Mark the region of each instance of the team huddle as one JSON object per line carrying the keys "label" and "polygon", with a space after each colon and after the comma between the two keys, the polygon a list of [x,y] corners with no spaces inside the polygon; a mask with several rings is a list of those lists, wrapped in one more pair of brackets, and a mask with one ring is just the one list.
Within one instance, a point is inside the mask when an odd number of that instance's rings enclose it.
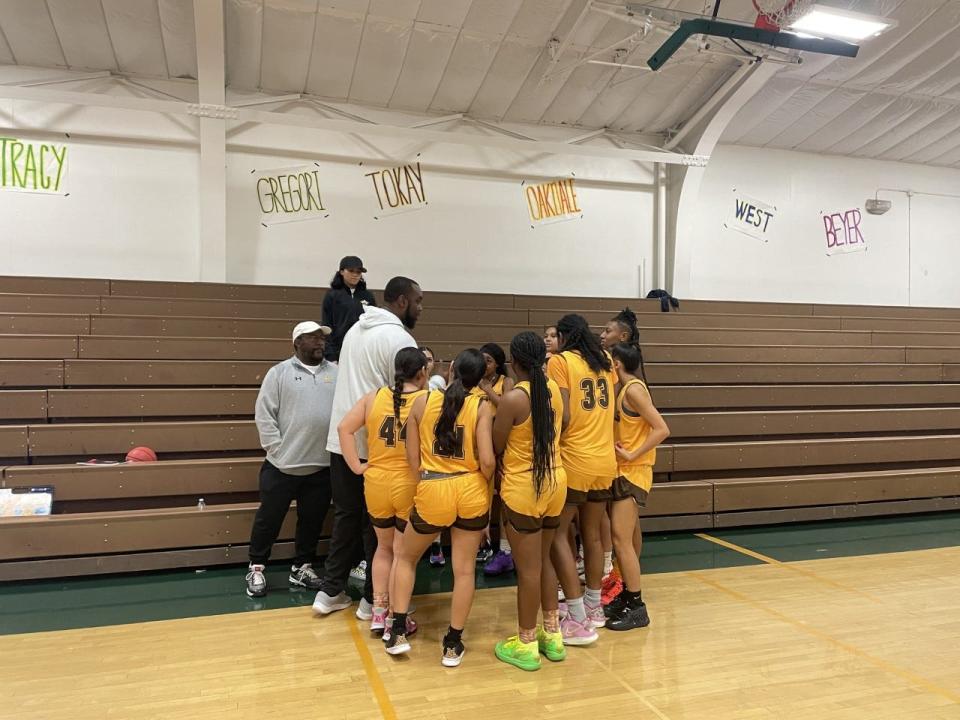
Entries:
{"label": "team huddle", "polygon": [[[627,309],[610,320],[598,338],[581,315],[565,315],[543,335],[522,331],[510,341],[511,377],[490,346],[462,351],[452,363],[445,390],[430,375],[433,362],[409,335],[371,343],[378,313],[394,316],[381,322],[413,330],[423,297],[413,280],[394,278],[384,294],[387,308],[368,307],[345,336],[338,366],[324,362],[339,373],[329,426],[330,475],[335,513],[333,536],[323,579],[312,571],[315,517],[303,539],[298,521],[297,552],[290,583],[319,590],[313,609],[323,615],[351,605],[339,577],[358,551],[345,562],[338,559],[338,530],[348,526],[348,510],[338,473],[360,487],[376,543],[363,542],[368,559],[367,587],[357,616],[370,621],[370,631],[380,634],[389,655],[407,654],[418,628],[410,609],[417,564],[442,532],[449,532],[454,578],[449,625],[442,639],[441,660],[443,666],[458,667],[466,651],[462,636],[473,603],[477,552],[491,523],[502,525],[517,574],[517,632],[494,647],[496,658],[524,670],[539,670],[542,655],[552,662],[564,660],[567,647],[596,643],[599,628],[621,631],[645,627],[651,622],[641,592],[639,507],[643,507],[651,489],[656,447],[670,434],[647,389],[635,315]],[[390,376],[360,394],[361,379],[385,353],[392,355]],[[267,591],[262,571],[270,549],[251,557],[248,594]],[[606,567],[604,545],[611,543],[617,568]],[[576,534],[582,548],[584,585],[578,572]],[[312,323],[317,339],[330,335],[330,328]],[[295,364],[301,353],[294,332]],[[310,371],[309,356],[298,363]]]}

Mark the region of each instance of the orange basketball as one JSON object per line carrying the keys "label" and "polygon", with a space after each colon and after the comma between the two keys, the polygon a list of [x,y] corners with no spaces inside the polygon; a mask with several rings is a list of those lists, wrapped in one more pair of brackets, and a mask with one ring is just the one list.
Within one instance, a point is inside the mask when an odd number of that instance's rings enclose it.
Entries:
{"label": "orange basketball", "polygon": [[132,463],[149,462],[156,462],[158,459],[156,453],[148,447],[140,446],[130,450],[126,456],[126,462]]}

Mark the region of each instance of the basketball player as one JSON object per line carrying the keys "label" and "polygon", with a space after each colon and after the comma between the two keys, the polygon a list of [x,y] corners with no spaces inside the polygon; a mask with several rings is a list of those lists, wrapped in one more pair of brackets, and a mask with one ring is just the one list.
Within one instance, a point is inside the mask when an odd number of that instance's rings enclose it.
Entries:
{"label": "basketball player", "polygon": [[546,327],[544,331],[543,338],[546,348],[546,357],[548,361],[553,355],[559,354],[559,346],[556,327],[551,325]]}
{"label": "basketball player", "polygon": [[[601,586],[603,566],[603,553],[600,538],[600,524],[617,470],[614,445],[615,377],[610,356],[606,353],[582,316],[571,314],[563,317],[557,324],[561,352],[548,361],[548,375],[558,384],[563,400],[564,426],[560,446],[568,486],[566,503],[552,551],[552,559],[566,599],[569,613],[561,625],[565,643],[571,645],[590,644],[598,638],[593,628],[603,626],[606,620],[601,603]],[[566,534],[569,525],[577,513],[584,553],[586,590],[581,592],[575,561]]]}
{"label": "basketball player", "polygon": [[[546,378],[541,369],[545,361],[545,345],[535,333],[525,332],[514,337],[510,348],[514,371],[518,379],[515,389],[504,394],[494,422],[493,439],[495,453],[503,453],[500,491],[507,533],[513,549],[518,577],[517,595],[518,633],[496,645],[495,654],[502,661],[528,671],[540,669],[540,652],[552,661],[562,661],[566,655],[559,624],[556,575],[551,568],[550,551],[563,508],[566,494],[566,481],[560,458],[559,446],[563,411],[560,389],[554,381]],[[543,627],[537,627],[537,614],[543,606]]]}
{"label": "basketball player", "polygon": [[469,349],[462,352],[455,361],[454,377],[445,393],[431,392],[414,402],[407,423],[407,457],[411,470],[420,476],[409,521],[404,533],[396,569],[393,605],[393,629],[385,647],[388,654],[396,655],[408,652],[411,648],[404,629],[415,578],[416,564],[434,536],[445,528],[450,530],[454,582],[451,604],[451,621],[443,639],[441,661],[444,666],[455,667],[460,664],[465,651],[462,634],[473,601],[475,577],[475,557],[483,530],[488,525],[490,498],[489,484],[496,464],[492,443],[492,405],[472,391],[484,377],[485,363],[479,350]]}
{"label": "basketball player", "polygon": [[[650,621],[640,590],[641,573],[639,559],[640,554],[638,508],[644,507],[652,485],[652,476],[657,446],[670,435],[669,428],[653,403],[647,386],[640,347],[636,344],[619,343],[612,350],[614,365],[621,387],[617,400],[616,451],[618,458],[618,475],[612,486],[611,521],[613,541],[624,584],[624,591],[605,608],[609,618],[606,627],[612,630],[627,630],[647,626]],[[636,376],[639,369],[641,377]]]}
{"label": "basketball player", "polygon": [[[364,396],[347,414],[339,425],[338,430],[344,460],[354,474],[364,476],[364,495],[367,509],[377,537],[377,545],[372,564],[373,606],[370,628],[372,632],[383,632],[388,612],[396,557],[402,532],[407,523],[418,479],[409,469],[405,451],[405,426],[411,407],[416,399],[426,394],[428,363],[423,351],[415,348],[403,348],[397,352],[395,360],[395,383],[393,387],[383,387]],[[365,427],[368,440],[368,462],[360,461],[354,433]],[[408,619],[407,634],[411,634],[415,629],[412,619]]]}

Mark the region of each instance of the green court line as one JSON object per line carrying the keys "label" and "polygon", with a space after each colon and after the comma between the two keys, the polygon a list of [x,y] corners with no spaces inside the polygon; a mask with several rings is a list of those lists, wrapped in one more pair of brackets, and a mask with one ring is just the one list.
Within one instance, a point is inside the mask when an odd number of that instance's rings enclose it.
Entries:
{"label": "green court line", "polygon": [[[112,576],[100,576],[1,584],[0,589],[0,635],[91,627],[264,610],[308,606],[313,602],[314,592],[288,590],[286,563],[275,563],[266,572],[271,590],[266,597],[254,601],[244,594],[244,566],[219,567],[208,570],[181,570]],[[960,545],[960,512],[943,514],[729,530],[707,531],[712,535],[784,562],[830,557],[864,555]],[[685,533],[659,533],[644,536],[643,569],[646,574],[699,570],[763,564],[760,560]],[[415,594],[448,592],[452,584],[452,570],[449,561],[444,568],[431,568],[425,561],[419,566]],[[478,569],[477,588],[514,586],[514,574],[499,578],[485,578]],[[356,587],[350,590],[355,599],[359,596]]]}

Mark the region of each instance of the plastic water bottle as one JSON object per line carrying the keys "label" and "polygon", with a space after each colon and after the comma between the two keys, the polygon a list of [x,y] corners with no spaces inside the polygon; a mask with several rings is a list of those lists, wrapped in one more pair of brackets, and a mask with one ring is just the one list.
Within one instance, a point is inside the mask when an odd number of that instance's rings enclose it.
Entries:
{"label": "plastic water bottle", "polygon": [[205,510],[206,506],[206,504],[204,498],[200,498],[197,504],[197,508],[200,512],[201,511]]}

